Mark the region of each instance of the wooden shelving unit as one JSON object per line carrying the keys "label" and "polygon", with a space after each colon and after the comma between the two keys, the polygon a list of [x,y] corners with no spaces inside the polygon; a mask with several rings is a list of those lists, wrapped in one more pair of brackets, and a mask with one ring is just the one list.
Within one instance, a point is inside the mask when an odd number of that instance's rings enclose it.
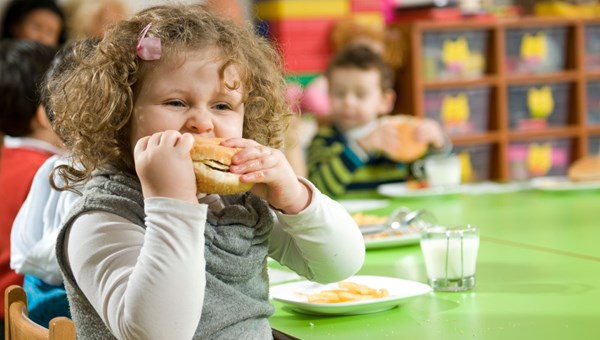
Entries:
{"label": "wooden shelving unit", "polygon": [[[450,96],[460,90],[468,93],[476,89],[487,89],[487,109],[484,113],[485,127],[478,130],[453,132],[451,138],[458,149],[486,145],[488,158],[483,166],[487,166],[487,173],[481,179],[511,180],[522,179],[515,170],[514,153],[522,147],[518,143],[553,142],[561,143],[566,150],[560,155],[555,149],[547,151],[548,157],[556,159],[565,154],[568,162],[552,172],[528,174],[527,176],[564,174],[569,163],[591,151],[589,145],[596,143],[600,146],[600,19],[523,18],[488,21],[416,22],[408,24],[396,24],[394,28],[403,33],[409,51],[406,64],[398,73],[397,90],[399,98],[396,112],[431,117],[431,104],[437,105],[435,94],[446,93]],[[436,46],[425,45],[437,36],[447,37],[466,35],[472,37],[473,32],[484,39],[480,53],[484,62],[480,74],[454,77],[431,76],[431,65],[437,65],[440,61],[430,60],[431,52]],[[515,123],[515,108],[511,106],[522,90],[537,85],[542,89],[547,84],[554,92],[563,89],[569,103],[562,124],[543,122],[538,127],[527,128]],[[539,31],[544,33],[543,51],[553,48],[549,61],[559,60],[563,53],[564,66],[555,69],[526,71],[516,71],[509,66],[515,64],[515,47],[512,39],[520,34]],[[587,104],[588,98],[598,98],[597,122],[593,121]],[[598,60],[593,69],[587,66],[588,53],[597,53]],[[588,84],[599,82],[598,93],[587,93]],[[562,102],[559,96],[551,100],[554,111]],[[597,29],[598,41],[593,44],[587,40],[596,36]],[[523,123],[529,123],[534,118],[523,118]],[[592,45],[598,46],[598,51],[589,51]],[[586,34],[586,29],[593,29],[593,34]],[[443,123],[439,113],[434,118]],[[546,118],[550,120],[553,111]],[[527,34],[528,38],[535,34]],[[527,97],[527,105],[531,97]]]}

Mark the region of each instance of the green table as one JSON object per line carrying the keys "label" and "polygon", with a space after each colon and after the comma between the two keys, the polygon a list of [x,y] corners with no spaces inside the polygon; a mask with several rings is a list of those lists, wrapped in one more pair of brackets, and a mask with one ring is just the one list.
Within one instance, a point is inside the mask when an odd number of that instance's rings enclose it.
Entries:
{"label": "green table", "polygon": [[[530,190],[500,194],[466,195],[391,199],[391,206],[372,212],[383,214],[400,205],[415,209],[428,208],[442,224],[474,224],[480,227],[481,241],[477,263],[476,288],[470,292],[452,293],[432,293],[414,298],[398,307],[384,312],[352,316],[312,316],[295,313],[276,301],[277,313],[269,319],[273,327],[301,339],[549,339],[600,339],[600,191],[549,192]],[[427,282],[424,264],[419,245],[368,250],[364,265],[359,274],[390,276],[423,282]]]}

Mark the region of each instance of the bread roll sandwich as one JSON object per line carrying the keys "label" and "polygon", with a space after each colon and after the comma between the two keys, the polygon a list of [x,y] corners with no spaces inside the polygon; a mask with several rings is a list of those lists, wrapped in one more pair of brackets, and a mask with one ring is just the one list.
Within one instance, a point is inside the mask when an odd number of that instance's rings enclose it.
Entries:
{"label": "bread roll sandwich", "polygon": [[225,195],[245,192],[252,188],[253,184],[240,182],[240,175],[229,172],[231,164],[231,159],[241,148],[232,148],[220,145],[224,138],[206,138],[196,137],[194,145],[191,151],[191,157],[193,162],[198,193],[215,194],[221,194]]}
{"label": "bread roll sandwich", "polygon": [[568,172],[568,176],[571,180],[576,181],[600,181],[600,156],[588,156],[580,159],[576,161],[569,167]]}
{"label": "bread roll sandwich", "polygon": [[411,162],[423,156],[428,151],[428,144],[417,140],[416,135],[417,124],[419,120],[413,117],[403,115],[399,116],[389,116],[384,119],[384,123],[394,124],[400,136],[400,147],[390,154],[389,155],[392,160],[403,162]]}

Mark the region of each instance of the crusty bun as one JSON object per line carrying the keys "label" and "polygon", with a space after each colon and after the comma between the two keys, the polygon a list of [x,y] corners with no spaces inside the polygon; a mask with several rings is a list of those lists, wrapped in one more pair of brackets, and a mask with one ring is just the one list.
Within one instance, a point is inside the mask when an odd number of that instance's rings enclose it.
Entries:
{"label": "crusty bun", "polygon": [[249,190],[254,185],[251,183],[242,183],[239,179],[240,176],[229,172],[232,156],[242,149],[238,148],[232,148],[219,145],[224,138],[205,138],[197,137],[191,152],[196,178],[197,189],[198,193],[215,194],[224,194],[224,195],[241,193]]}
{"label": "crusty bun", "polygon": [[569,167],[568,172],[568,176],[571,180],[576,181],[600,181],[600,156],[588,156],[580,159],[576,161]]}
{"label": "crusty bun", "polygon": [[400,116],[394,116],[386,117],[385,122],[387,123],[394,124],[399,132],[401,147],[397,149],[392,153],[388,155],[394,160],[402,162],[411,162],[423,156],[427,151],[428,147],[428,143],[421,142],[416,139],[416,130],[418,118],[402,115]]}

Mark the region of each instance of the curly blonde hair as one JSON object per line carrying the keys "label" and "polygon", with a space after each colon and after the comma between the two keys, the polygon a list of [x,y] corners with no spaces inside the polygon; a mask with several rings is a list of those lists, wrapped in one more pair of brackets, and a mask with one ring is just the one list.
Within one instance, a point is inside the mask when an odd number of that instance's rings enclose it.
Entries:
{"label": "curly blonde hair", "polygon": [[[224,61],[221,71],[221,77],[226,67],[234,65],[240,74],[245,106],[243,136],[274,148],[283,147],[284,134],[292,114],[284,99],[286,86],[280,57],[266,40],[254,34],[250,27],[240,27],[228,19],[222,18],[198,5],[186,6],[159,6],[146,9],[128,20],[120,22],[109,30],[93,52],[84,54],[74,67],[50,80],[46,87],[51,91],[50,105],[55,115],[54,128],[72,152],[74,166],[65,166],[56,170],[66,183],[61,189],[70,189],[76,184],[90,178],[93,170],[110,164],[118,169],[134,173],[134,167],[130,134],[130,121],[137,92],[147,73],[151,72],[157,63],[173,62],[173,58],[186,52],[211,47],[219,48]],[[141,61],[136,55],[136,46],[139,34],[148,23],[153,23],[146,36],[160,38],[162,46],[162,58],[157,61]]]}

